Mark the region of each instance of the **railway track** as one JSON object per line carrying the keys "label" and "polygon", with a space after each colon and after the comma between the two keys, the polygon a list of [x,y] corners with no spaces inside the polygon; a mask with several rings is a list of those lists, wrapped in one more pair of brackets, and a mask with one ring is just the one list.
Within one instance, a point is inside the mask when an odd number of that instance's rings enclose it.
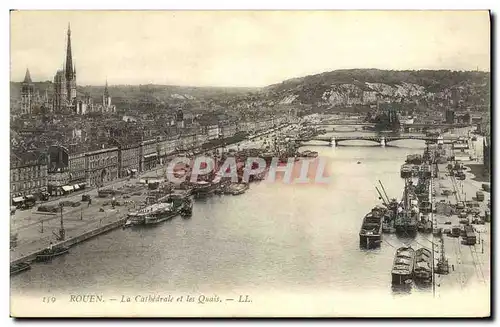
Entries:
{"label": "railway track", "polygon": [[482,263],[477,252],[475,245],[471,245],[473,246],[469,246],[470,252],[471,250],[471,255],[476,273],[477,277],[481,280],[483,284],[486,284],[486,281],[482,267]]}
{"label": "railway track", "polygon": [[456,242],[451,242],[454,244],[454,248],[456,257],[457,267],[456,267],[458,275],[458,279],[461,289],[463,289],[467,280],[466,276],[462,268],[463,261],[462,260],[460,245],[460,238],[458,238]]}

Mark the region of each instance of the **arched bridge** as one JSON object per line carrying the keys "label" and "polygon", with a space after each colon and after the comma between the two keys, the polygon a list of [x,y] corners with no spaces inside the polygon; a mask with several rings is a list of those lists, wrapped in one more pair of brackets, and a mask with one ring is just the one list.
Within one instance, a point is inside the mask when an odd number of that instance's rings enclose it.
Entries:
{"label": "arched bridge", "polygon": [[301,138],[295,139],[295,142],[302,143],[300,142],[317,141],[322,141],[326,142],[331,145],[338,145],[339,142],[356,140],[371,141],[376,142],[382,145],[385,145],[391,142],[399,140],[421,140],[425,141],[429,143],[444,143],[448,144],[457,142],[458,138],[454,137],[450,137],[444,138],[440,136],[431,136],[408,134],[401,134],[399,135],[389,136],[367,135],[343,136],[318,136],[307,138]]}

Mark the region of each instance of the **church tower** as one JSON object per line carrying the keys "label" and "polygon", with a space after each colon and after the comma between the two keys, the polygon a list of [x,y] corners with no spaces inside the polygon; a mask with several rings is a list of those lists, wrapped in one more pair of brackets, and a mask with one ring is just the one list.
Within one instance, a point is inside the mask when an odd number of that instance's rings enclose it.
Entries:
{"label": "church tower", "polygon": [[65,73],[66,83],[68,102],[71,106],[73,103],[77,96],[76,91],[76,69],[73,65],[72,57],[71,40],[71,33],[70,26],[68,23],[67,40],[66,62],[65,65]]}
{"label": "church tower", "polygon": [[34,87],[30,74],[29,69],[27,69],[26,72],[25,77],[22,83],[21,88],[21,110],[22,114],[31,114],[34,100]]}
{"label": "church tower", "polygon": [[103,95],[103,99],[102,103],[104,111],[109,111],[111,107],[111,98],[109,94],[108,85],[107,79],[106,81],[105,87]]}

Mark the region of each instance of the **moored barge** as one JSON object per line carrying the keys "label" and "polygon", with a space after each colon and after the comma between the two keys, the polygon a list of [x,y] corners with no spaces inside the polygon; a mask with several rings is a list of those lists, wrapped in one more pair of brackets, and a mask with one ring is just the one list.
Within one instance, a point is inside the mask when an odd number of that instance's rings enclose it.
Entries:
{"label": "moored barge", "polygon": [[11,276],[16,275],[20,273],[31,269],[31,265],[28,263],[22,262],[11,266],[10,269],[10,274]]}
{"label": "moored barge", "polygon": [[432,279],[432,258],[431,251],[425,248],[421,248],[415,251],[415,255],[414,278],[417,280],[427,282]]}
{"label": "moored barge", "polygon": [[45,249],[37,255],[35,260],[38,262],[45,262],[49,261],[58,256],[64,255],[65,254],[69,252],[69,247],[59,246],[57,247],[50,247]]}
{"label": "moored barge", "polygon": [[385,215],[385,208],[379,207],[374,207],[363,219],[362,225],[359,233],[360,241],[360,247],[365,248],[372,248],[380,246],[381,241],[382,233],[383,220]]}
{"label": "moored barge", "polygon": [[405,284],[411,281],[413,273],[415,257],[415,250],[410,247],[402,247],[397,249],[393,263],[392,272],[392,283],[397,285],[400,284]]}

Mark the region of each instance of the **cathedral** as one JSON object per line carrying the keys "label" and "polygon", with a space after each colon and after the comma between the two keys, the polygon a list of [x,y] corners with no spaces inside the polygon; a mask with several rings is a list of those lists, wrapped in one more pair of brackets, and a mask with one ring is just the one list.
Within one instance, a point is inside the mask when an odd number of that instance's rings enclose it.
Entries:
{"label": "cathedral", "polygon": [[54,77],[54,111],[57,113],[67,113],[76,112],[76,101],[77,97],[76,82],[76,68],[73,66],[71,44],[71,31],[68,25],[67,38],[67,45],[65,65],[63,70],[58,70]]}
{"label": "cathedral", "polygon": [[[102,104],[94,104],[92,98],[89,94],[77,94],[76,68],[73,63],[71,44],[71,30],[68,24],[67,39],[67,45],[65,61],[63,69],[57,71],[53,80],[52,100],[49,100],[47,89],[44,97],[40,97],[37,91],[36,93],[28,69],[26,75],[21,87],[21,110],[23,114],[31,114],[46,111],[54,112],[58,114],[74,114],[83,115],[91,112],[112,113],[116,112],[116,107],[111,104],[111,97],[109,94],[107,80],[102,100]],[[40,110],[33,110],[36,106]]]}

